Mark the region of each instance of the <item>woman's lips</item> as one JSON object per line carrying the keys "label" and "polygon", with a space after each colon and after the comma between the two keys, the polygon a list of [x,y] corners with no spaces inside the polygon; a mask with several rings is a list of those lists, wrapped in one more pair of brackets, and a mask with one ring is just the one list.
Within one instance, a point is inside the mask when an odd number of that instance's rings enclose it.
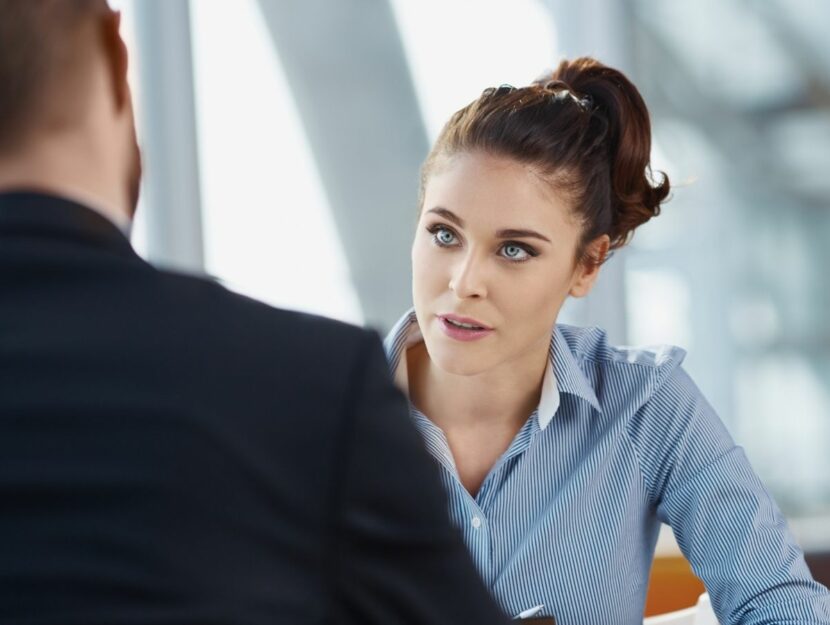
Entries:
{"label": "woman's lips", "polygon": [[[439,323],[444,333],[451,338],[460,341],[474,341],[483,338],[493,333],[493,329],[488,327],[473,319],[452,315],[438,315]],[[467,328],[456,325],[460,323],[478,326],[474,328]]]}

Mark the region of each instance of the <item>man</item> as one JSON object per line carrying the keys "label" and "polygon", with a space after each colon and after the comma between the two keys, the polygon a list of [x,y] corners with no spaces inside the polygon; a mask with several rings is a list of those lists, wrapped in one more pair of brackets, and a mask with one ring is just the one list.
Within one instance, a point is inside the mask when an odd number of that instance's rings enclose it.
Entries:
{"label": "man", "polygon": [[450,526],[437,477],[408,418],[405,402],[391,384],[378,338],[369,332],[309,316],[276,310],[201,280],[157,271],[137,257],[123,233],[135,210],[140,170],[119,18],[102,0],[0,0],[0,621],[4,624],[117,624],[500,623],[503,617],[480,583],[465,550]]}

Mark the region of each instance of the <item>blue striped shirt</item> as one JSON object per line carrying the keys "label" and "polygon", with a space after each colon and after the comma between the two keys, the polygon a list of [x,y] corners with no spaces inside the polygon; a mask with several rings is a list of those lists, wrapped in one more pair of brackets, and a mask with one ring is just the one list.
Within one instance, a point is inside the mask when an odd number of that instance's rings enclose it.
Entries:
{"label": "blue striped shirt", "polygon": [[[812,577],[779,509],[714,411],[680,365],[686,353],[679,348],[634,349],[609,346],[604,331],[557,325],[553,333],[540,402],[473,497],[461,484],[444,432],[414,407],[410,411],[429,451],[439,464],[453,522],[459,528],[483,579],[508,615],[539,604],[562,625],[641,623],[652,558],[661,522],[671,525],[681,549],[705,584],[720,623],[830,623],[830,593]],[[399,321],[386,339],[386,350],[396,382],[407,391],[406,348],[422,340],[413,310]]]}

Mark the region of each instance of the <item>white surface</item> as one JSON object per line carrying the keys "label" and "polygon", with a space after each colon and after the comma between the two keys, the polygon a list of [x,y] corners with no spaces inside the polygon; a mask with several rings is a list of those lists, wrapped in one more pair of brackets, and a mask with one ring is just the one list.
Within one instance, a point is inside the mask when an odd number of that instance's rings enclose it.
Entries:
{"label": "white surface", "polygon": [[694,625],[718,625],[718,621],[711,605],[708,593],[704,593],[699,598],[696,607],[696,611]]}
{"label": "white surface", "polygon": [[644,625],[695,625],[695,619],[696,607],[689,608],[673,612],[644,619]]}

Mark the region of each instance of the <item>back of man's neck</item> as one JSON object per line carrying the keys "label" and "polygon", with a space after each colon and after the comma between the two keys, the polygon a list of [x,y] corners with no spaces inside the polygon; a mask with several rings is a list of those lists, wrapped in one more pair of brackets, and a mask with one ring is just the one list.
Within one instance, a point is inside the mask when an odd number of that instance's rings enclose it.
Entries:
{"label": "back of man's neck", "polygon": [[77,163],[65,165],[55,162],[40,164],[44,159],[19,158],[11,157],[0,157],[0,192],[29,191],[58,196],[77,202],[97,212],[110,221],[125,233],[129,231],[131,220],[118,193],[89,172],[95,168],[81,166]]}

